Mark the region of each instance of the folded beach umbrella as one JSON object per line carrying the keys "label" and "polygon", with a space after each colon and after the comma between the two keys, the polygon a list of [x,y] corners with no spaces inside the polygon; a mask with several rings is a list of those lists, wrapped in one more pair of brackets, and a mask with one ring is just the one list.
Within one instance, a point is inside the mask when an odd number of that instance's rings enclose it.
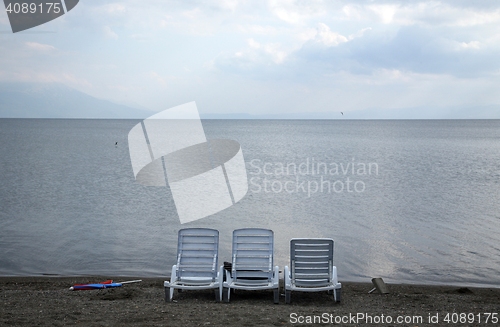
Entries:
{"label": "folded beach umbrella", "polygon": [[136,280],[117,283],[115,283],[111,280],[108,280],[100,283],[88,284],[76,284],[68,289],[71,290],[89,290],[102,289],[120,287],[124,284],[131,283],[140,282],[143,280]]}

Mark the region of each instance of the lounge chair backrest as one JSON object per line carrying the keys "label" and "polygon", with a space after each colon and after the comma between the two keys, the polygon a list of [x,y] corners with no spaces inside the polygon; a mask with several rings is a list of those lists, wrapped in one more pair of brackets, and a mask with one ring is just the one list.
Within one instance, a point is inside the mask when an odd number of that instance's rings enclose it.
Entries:
{"label": "lounge chair backrest", "polygon": [[218,256],[219,234],[218,230],[202,228],[189,228],[179,230],[178,235],[178,245],[177,260],[178,278],[206,277],[211,276],[213,281],[216,279],[218,270]]}
{"label": "lounge chair backrest", "polygon": [[236,281],[243,280],[248,283],[253,280],[256,282],[271,281],[273,277],[273,272],[274,234],[272,230],[255,228],[233,230],[232,267],[232,276]]}
{"label": "lounge chair backrest", "polygon": [[292,239],[290,244],[291,268],[290,272],[292,281],[296,286],[303,287],[319,287],[327,285],[331,283],[333,260],[333,253],[334,241],[331,239]]}

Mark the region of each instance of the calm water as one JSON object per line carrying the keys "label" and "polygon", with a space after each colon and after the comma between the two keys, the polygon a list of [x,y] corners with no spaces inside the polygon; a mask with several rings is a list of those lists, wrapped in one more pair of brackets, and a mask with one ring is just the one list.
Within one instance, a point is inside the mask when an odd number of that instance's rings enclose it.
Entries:
{"label": "calm water", "polygon": [[186,227],[211,227],[221,231],[221,262],[230,258],[232,229],[247,227],[273,228],[276,238],[276,263],[281,266],[288,264],[289,240],[294,237],[332,237],[335,241],[335,257],[341,281],[366,281],[372,277],[384,277],[385,281],[435,284],[500,285],[500,121],[249,121],[203,121],[207,138],[228,138],[240,141],[247,165],[249,192],[243,200],[228,209],[198,221],[180,225],[169,189],[146,187],[134,182],[127,144],[127,133],[139,121],[131,120],[0,120],[0,275],[38,275],[42,274],[168,276],[175,257],[178,229]]}

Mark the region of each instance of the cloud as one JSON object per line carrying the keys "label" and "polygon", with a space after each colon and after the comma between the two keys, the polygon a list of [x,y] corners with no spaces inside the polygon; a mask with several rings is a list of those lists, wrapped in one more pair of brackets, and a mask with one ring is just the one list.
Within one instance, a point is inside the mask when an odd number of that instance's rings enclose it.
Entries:
{"label": "cloud", "polygon": [[126,12],[126,8],[127,8],[124,4],[120,3],[109,3],[111,4],[106,4],[100,7],[101,9],[107,13],[112,14],[120,14]]}
{"label": "cloud", "polygon": [[280,64],[283,62],[287,55],[286,51],[281,50],[279,44],[274,44],[270,43],[266,44],[261,44],[255,41],[255,40],[251,38],[247,40],[249,47],[261,53],[259,54],[270,58],[275,64]]}
{"label": "cloud", "polygon": [[271,13],[280,20],[292,25],[305,25],[313,19],[318,19],[331,13],[332,5],[329,1],[317,0],[311,0],[306,2],[293,0],[268,0],[268,7]]}
{"label": "cloud", "polygon": [[500,54],[499,48],[482,49],[481,41],[471,39],[464,41],[464,37],[444,30],[437,34],[435,29],[422,28],[415,26],[400,29],[394,38],[385,41],[375,37],[362,45],[357,44],[349,49],[349,57],[370,70],[380,68],[405,70],[422,73],[446,74],[465,77],[477,77],[487,75],[500,69],[500,62],[496,59]]}
{"label": "cloud", "polygon": [[152,72],[149,74],[151,78],[157,82],[161,87],[166,87],[167,85],[167,83],[165,79],[156,72]]}
{"label": "cloud", "polygon": [[374,14],[374,15],[378,20],[384,24],[388,24],[392,23],[396,14],[398,7],[398,6],[393,4],[389,5],[385,4],[387,5],[370,5],[366,7],[367,10]]}
{"label": "cloud", "polygon": [[323,23],[319,23],[317,28],[317,32],[315,36],[315,41],[319,42],[327,46],[336,46],[340,44],[341,43],[348,42],[348,38],[338,33],[334,32],[331,31],[329,27],[325,24]]}
{"label": "cloud", "polygon": [[466,49],[480,49],[481,45],[482,44],[478,41],[471,41],[469,42],[462,42],[460,43],[460,47]]}
{"label": "cloud", "polygon": [[40,52],[50,52],[55,50],[56,48],[53,46],[45,44],[43,44],[35,42],[25,42],[26,47],[31,50],[34,50]]}
{"label": "cloud", "polygon": [[[264,65],[268,68],[259,72],[265,74],[277,74],[274,78],[281,79],[283,70],[288,71],[287,76],[294,75],[303,77],[332,72],[346,71],[356,74],[371,74],[377,70],[396,70],[427,74],[443,74],[467,78],[486,76],[500,71],[500,63],[497,59],[500,55],[500,48],[497,37],[461,31],[451,27],[432,28],[418,25],[401,27],[392,35],[378,29],[365,28],[346,36],[334,31],[324,23],[318,23],[316,30],[307,29],[300,37],[303,43],[297,48],[288,49],[275,47],[266,48],[252,39],[253,49],[261,51],[261,55],[254,53],[250,56],[248,50],[239,51],[236,57],[229,59],[231,70],[239,64],[254,69]],[[265,54],[270,56],[279,49],[282,55],[279,60],[266,60]],[[273,63],[284,67],[278,70],[268,66]],[[218,67],[224,70],[224,62],[220,61]]]}
{"label": "cloud", "polygon": [[481,25],[500,23],[500,4],[493,6],[462,6],[457,2],[434,1],[402,2],[389,1],[385,3],[371,4],[345,4],[342,9],[346,20],[356,21],[375,22],[386,24],[395,24],[401,26],[406,26],[419,24],[430,26],[450,26],[467,27]]}
{"label": "cloud", "polygon": [[307,2],[295,0],[266,0],[262,1],[212,0],[148,0],[146,6],[144,0],[96,0],[83,3],[62,18],[49,23],[59,32],[54,35],[25,34],[9,38],[0,35],[0,70],[4,79],[17,78],[57,79],[66,83],[79,84],[79,88],[101,98],[116,99],[130,99],[147,107],[152,103],[159,108],[176,101],[190,101],[201,93],[215,105],[231,92],[231,101],[226,100],[228,109],[232,101],[251,111],[253,98],[261,99],[260,107],[271,112],[281,101],[293,107],[309,108],[308,101],[319,107],[333,101],[351,109],[367,108],[372,102],[383,108],[385,98],[394,99],[385,106],[393,108],[402,107],[411,102],[434,102],[450,103],[454,88],[464,92],[469,84],[468,98],[474,98],[474,92],[484,92],[479,101],[500,102],[492,86],[497,86],[500,73],[500,1],[443,0],[439,1],[408,0],[403,2],[394,0],[312,0]]}
{"label": "cloud", "polygon": [[0,81],[24,82],[35,83],[59,83],[71,86],[77,88],[91,88],[92,84],[87,80],[76,76],[72,74],[64,73],[57,73],[45,71],[18,71],[14,72],[0,72]]}
{"label": "cloud", "polygon": [[[240,23],[237,30],[252,35],[247,40],[248,48],[235,49],[232,55],[225,51],[215,59],[216,66],[222,71],[257,74],[265,74],[267,79],[275,75],[280,80],[285,66],[291,75],[314,75],[320,72],[348,71],[357,74],[370,74],[379,69],[399,70],[420,73],[434,73],[465,77],[480,76],[496,71],[500,68],[493,58],[498,54],[496,30],[487,27],[500,21],[499,6],[489,6],[485,1],[472,6],[466,2],[442,1],[410,1],[402,3],[398,1],[382,1],[375,3],[371,1],[340,1],[335,3],[318,1],[311,1],[307,6],[294,0],[282,1],[269,0],[268,4],[270,11],[282,24],[273,23],[264,27],[258,24],[247,25]],[[267,16],[261,20],[269,21]]]}
{"label": "cloud", "polygon": [[289,39],[296,42],[290,41],[286,45],[280,42],[261,42],[253,38],[246,39],[247,48],[237,50],[231,54],[225,53],[218,56],[214,62],[216,67],[222,71],[229,71],[243,73],[250,73],[254,76],[261,74],[269,74],[266,78],[272,78],[272,74],[278,74],[274,77],[283,78],[284,69],[278,66],[285,66],[293,71],[293,66],[288,65],[288,60],[294,61],[296,58],[297,51],[306,46],[324,48],[335,47],[362,36],[367,29],[362,30],[349,36],[345,36],[333,31],[324,23],[318,23],[315,28],[306,28]]}
{"label": "cloud", "polygon": [[129,36],[133,39],[140,42],[147,41],[151,40],[151,35],[147,34],[140,34],[136,33]]}
{"label": "cloud", "polygon": [[284,32],[283,28],[282,28],[275,26],[266,25],[252,24],[241,24],[241,23],[236,26],[238,31],[241,33],[246,34],[257,35],[276,36]]}
{"label": "cloud", "polygon": [[103,34],[105,38],[112,39],[118,39],[118,35],[108,26],[104,26],[103,29]]}

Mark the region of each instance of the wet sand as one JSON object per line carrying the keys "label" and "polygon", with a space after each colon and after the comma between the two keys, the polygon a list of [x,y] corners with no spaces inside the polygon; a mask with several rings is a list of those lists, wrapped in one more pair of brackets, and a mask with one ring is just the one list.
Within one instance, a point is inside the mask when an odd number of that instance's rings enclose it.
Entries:
{"label": "wet sand", "polygon": [[[272,291],[245,292],[241,290],[231,296],[231,303],[216,303],[213,291],[187,291],[176,294],[172,303],[165,303],[162,278],[61,277],[0,277],[0,326],[216,326],[286,326],[313,325],[314,321],[319,325],[366,326],[500,326],[500,321],[495,323],[495,318],[500,319],[500,289],[484,288],[463,288],[451,286],[388,285],[390,294],[367,293],[372,287],[372,283],[343,283],[341,303],[334,303],[333,296],[326,293],[292,293],[292,304],[285,304],[283,295],[279,304],[273,304]],[[117,281],[142,279],[142,283],[128,284],[120,288],[85,291],[69,291],[69,287],[77,283],[94,283],[109,279]],[[447,315],[450,323],[446,322]]]}

